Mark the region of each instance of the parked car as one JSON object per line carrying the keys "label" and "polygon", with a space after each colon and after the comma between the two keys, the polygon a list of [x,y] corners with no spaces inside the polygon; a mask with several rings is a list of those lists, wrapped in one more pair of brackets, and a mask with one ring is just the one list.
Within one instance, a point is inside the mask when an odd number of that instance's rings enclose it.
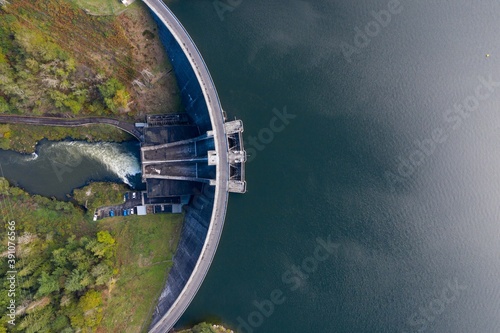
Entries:
{"label": "parked car", "polygon": [[128,211],[126,210],[127,209],[123,210],[123,216],[127,216],[128,215]]}
{"label": "parked car", "polygon": [[114,211],[112,210],[110,210],[109,215],[110,217],[114,217],[115,215],[114,216]]}
{"label": "parked car", "polygon": [[135,199],[136,199],[136,194],[134,191],[132,194],[132,198]]}
{"label": "parked car", "polygon": [[131,208],[130,211],[130,215],[136,214],[134,212],[134,208]]}

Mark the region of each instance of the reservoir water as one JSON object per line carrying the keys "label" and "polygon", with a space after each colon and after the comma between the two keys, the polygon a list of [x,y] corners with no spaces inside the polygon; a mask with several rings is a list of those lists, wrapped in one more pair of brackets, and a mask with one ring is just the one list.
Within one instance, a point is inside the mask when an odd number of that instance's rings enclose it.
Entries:
{"label": "reservoir water", "polygon": [[[500,206],[500,37],[500,4],[496,1],[403,1],[275,0],[235,1],[170,1],[171,8],[188,30],[207,62],[227,114],[244,120],[246,147],[252,155],[247,166],[248,192],[244,195],[231,195],[223,237],[208,277],[178,326],[206,319],[218,319],[243,332],[500,332]],[[319,238],[326,242],[331,238],[330,256],[316,249]]]}
{"label": "reservoir water", "polygon": [[[341,0],[264,0],[170,1],[170,6],[189,32],[207,62],[227,114],[244,120],[246,147],[250,154],[246,169],[248,192],[243,195],[231,194],[223,236],[214,261],[206,279],[178,326],[183,326],[203,320],[218,320],[243,333],[320,332],[433,332],[500,333],[500,204],[500,36],[500,3],[492,0],[475,1]],[[131,177],[139,171],[137,144],[42,143],[34,156],[0,151],[0,160],[4,174],[32,192],[60,198],[92,179],[135,183]]]}

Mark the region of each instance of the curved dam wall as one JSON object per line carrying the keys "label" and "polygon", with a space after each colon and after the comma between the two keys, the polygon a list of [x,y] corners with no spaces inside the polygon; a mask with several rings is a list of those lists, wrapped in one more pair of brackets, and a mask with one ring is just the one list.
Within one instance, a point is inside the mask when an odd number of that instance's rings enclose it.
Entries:
{"label": "curved dam wall", "polygon": [[167,332],[172,328],[191,302],[207,273],[217,248],[223,228],[227,205],[229,173],[229,150],[223,114],[215,87],[201,55],[185,30],[169,9],[160,0],[142,0],[150,9],[153,17],[158,25],[159,36],[168,54],[181,91],[181,99],[187,112],[202,134],[211,130],[213,137],[213,148],[216,152],[216,164],[214,181],[210,184],[204,183],[200,194],[194,196],[187,209],[179,243],[166,284],[160,296],[152,318],[150,332]]}
{"label": "curved dam wall", "polygon": [[[211,186],[204,185],[204,194],[194,197],[192,203],[187,209],[177,250],[173,260],[173,265],[169,273],[166,285],[160,296],[153,315],[151,328],[164,316],[177,299],[191,275],[197,262],[206,238],[213,207],[213,190],[209,190]],[[212,128],[206,103],[199,83],[189,61],[175,38],[154,12],[152,12],[153,17],[157,23],[160,39],[166,50],[172,64],[180,90],[183,105],[195,124],[199,127],[201,133],[211,130]],[[195,206],[198,202],[203,203]]]}
{"label": "curved dam wall", "polygon": [[194,269],[200,255],[204,242],[205,242],[213,208],[214,187],[209,185],[203,185],[203,193],[194,197],[192,202],[188,207],[181,233],[179,244],[173,261],[173,265],[169,273],[166,285],[162,292],[154,312],[151,325],[152,328],[167,312],[177,299],[184,288]]}

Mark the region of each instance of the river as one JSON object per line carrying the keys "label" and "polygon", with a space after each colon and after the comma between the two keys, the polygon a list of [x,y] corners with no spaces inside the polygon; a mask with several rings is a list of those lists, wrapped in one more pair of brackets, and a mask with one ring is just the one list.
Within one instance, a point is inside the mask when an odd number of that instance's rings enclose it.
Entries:
{"label": "river", "polygon": [[0,163],[2,176],[8,179],[12,184],[20,187],[31,193],[57,198],[61,200],[68,200],[73,189],[81,187],[92,181],[104,181],[125,183],[133,187],[143,187],[140,180],[139,142],[135,141],[120,143],[89,143],[81,141],[67,141],[53,142],[44,139],[37,145],[35,154],[22,154],[11,151],[0,150]]}

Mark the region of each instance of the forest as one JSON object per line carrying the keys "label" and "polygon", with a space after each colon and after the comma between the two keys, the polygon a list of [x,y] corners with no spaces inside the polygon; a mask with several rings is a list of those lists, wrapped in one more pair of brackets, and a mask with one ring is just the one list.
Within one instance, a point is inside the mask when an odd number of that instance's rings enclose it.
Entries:
{"label": "forest", "polygon": [[[40,19],[38,26],[35,20],[31,20],[32,12],[8,6],[0,11],[1,18],[0,25],[0,113],[8,113],[30,115],[48,115],[52,114],[74,116],[82,114],[103,115],[113,115],[126,110],[129,99],[129,95],[124,85],[115,77],[108,76],[105,71],[98,68],[97,72],[74,58],[75,48],[70,51],[65,49],[63,40],[54,38],[57,34],[45,34],[44,29],[52,29],[52,22]],[[66,13],[76,17],[81,10],[68,5],[57,9],[66,9]]]}
{"label": "forest", "polygon": [[[58,201],[36,195],[32,196],[17,187],[10,187],[6,179],[0,178],[0,194],[2,198],[0,208],[3,218],[2,235],[6,235],[11,221],[15,221],[15,243],[17,247],[15,254],[17,276],[16,300],[18,321],[14,327],[10,327],[11,332],[71,332],[82,327],[91,331],[98,326],[102,318],[102,291],[108,288],[112,278],[117,272],[115,264],[116,242],[108,231],[100,231],[86,222],[82,208],[71,203]],[[7,308],[11,298],[7,293],[0,293],[0,315],[2,324],[8,323]],[[8,290],[7,272],[9,268],[6,260],[1,260],[0,265],[0,275],[3,285],[2,290]],[[0,326],[0,331],[6,331],[4,326]],[[8,242],[2,241],[2,249]],[[7,252],[2,251],[2,257]]]}
{"label": "forest", "polygon": [[[0,212],[2,219],[0,226],[0,276],[3,290],[9,290],[10,260],[14,260],[17,279],[15,298],[7,292],[0,294],[0,332],[141,332],[147,328],[156,301],[166,280],[180,233],[183,215],[160,214],[143,217],[136,216],[118,217],[92,222],[92,211],[97,206],[118,203],[123,198],[124,186],[106,183],[92,183],[74,192],[67,202],[30,194],[0,178]],[[59,0],[0,2],[0,114],[18,114],[28,116],[53,116],[62,117],[105,116],[128,121],[143,120],[146,113],[181,112],[175,78],[166,75],[169,66],[164,51],[157,37],[151,32],[148,38],[144,37],[143,30],[154,31],[154,23],[145,8],[137,5],[121,17],[89,15],[76,1]],[[74,128],[1,124],[0,129],[0,148],[32,153],[42,138],[52,140],[123,141],[131,139],[128,134],[105,125],[96,125]],[[134,91],[131,83],[144,69],[144,62],[154,74],[156,85],[151,84],[143,91]],[[16,307],[15,325],[9,325],[8,306],[13,299]],[[14,237],[14,255],[9,252],[9,237]]]}
{"label": "forest", "polygon": [[[108,218],[97,222],[92,221],[92,212],[96,206],[122,203],[125,185],[102,183],[92,183],[80,189],[75,189],[71,200],[67,202],[30,194],[17,187],[10,186],[7,180],[0,178],[0,213],[3,220],[0,226],[0,276],[3,291],[9,290],[8,234],[12,228],[11,221],[15,221],[15,269],[17,273],[16,296],[12,298],[7,291],[0,293],[0,332],[56,332],[95,332],[99,329],[103,332],[140,332],[148,326],[155,303],[166,279],[178,241],[183,218],[183,214],[155,214],[147,217],[133,216]],[[8,304],[14,298],[17,311],[15,325],[8,325]]]}

